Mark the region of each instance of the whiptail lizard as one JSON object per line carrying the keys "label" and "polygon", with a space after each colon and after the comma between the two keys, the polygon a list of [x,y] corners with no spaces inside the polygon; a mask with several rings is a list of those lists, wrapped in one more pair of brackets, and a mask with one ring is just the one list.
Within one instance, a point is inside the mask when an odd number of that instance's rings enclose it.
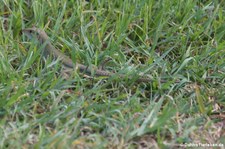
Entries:
{"label": "whiptail lizard", "polygon": [[[52,56],[55,58],[59,58],[62,63],[65,67],[70,69],[74,69],[74,68],[79,70],[79,72],[84,73],[90,76],[94,75],[95,76],[106,76],[110,77],[111,76],[116,75],[116,73],[114,73],[98,69],[94,69],[90,68],[89,67],[82,64],[76,63],[76,66],[73,62],[69,57],[65,55],[57,49],[52,45],[48,36],[44,31],[35,27],[30,28],[24,29],[22,31],[29,39],[33,39],[34,38],[38,41],[40,45],[44,45],[43,50],[44,50],[42,55],[45,57]],[[150,80],[152,79],[141,76],[139,76],[139,78],[135,81],[140,82],[145,82],[147,83],[152,81]],[[118,76],[121,78],[129,78],[130,80],[130,77],[127,77],[124,75],[119,74]],[[165,80],[161,80],[161,82],[165,82]]]}

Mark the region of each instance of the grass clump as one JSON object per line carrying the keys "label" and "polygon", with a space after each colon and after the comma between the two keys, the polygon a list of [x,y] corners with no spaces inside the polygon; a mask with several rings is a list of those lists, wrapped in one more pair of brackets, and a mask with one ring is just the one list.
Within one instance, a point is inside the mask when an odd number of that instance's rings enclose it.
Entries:
{"label": "grass clump", "polygon": [[[224,42],[224,3],[217,1],[171,0],[157,1],[152,0],[122,1],[117,0],[113,2],[63,0],[57,1],[2,0],[0,4],[0,101],[0,148],[27,148],[32,147],[61,148],[160,148],[175,147],[195,143],[224,145],[224,97],[225,93],[224,80],[224,61],[225,57]],[[44,59],[40,56],[41,49],[32,41],[27,43],[26,38],[19,32],[24,28],[30,27],[33,25],[45,30],[49,36],[53,45],[70,57],[75,62],[91,66],[100,66],[105,62],[105,70],[125,75],[126,79],[119,78],[115,75],[109,78],[97,77],[90,79],[75,71],[68,79],[64,79],[61,75],[62,66],[60,60]],[[152,82],[146,83],[136,83],[139,74],[152,78]],[[166,80],[163,84],[160,80]]]}

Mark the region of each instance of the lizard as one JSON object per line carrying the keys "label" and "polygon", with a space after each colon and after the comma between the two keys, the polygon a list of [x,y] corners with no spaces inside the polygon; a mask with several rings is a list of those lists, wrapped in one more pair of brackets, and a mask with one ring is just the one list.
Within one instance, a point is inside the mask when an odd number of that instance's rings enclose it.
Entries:
{"label": "lizard", "polygon": [[[42,55],[46,58],[50,56],[52,56],[55,58],[59,58],[61,62],[64,67],[70,69],[74,69],[74,68],[79,70],[79,72],[83,73],[89,76],[93,76],[91,75],[98,76],[104,76],[109,77],[115,75],[116,75],[116,73],[110,72],[103,70],[98,69],[94,69],[82,64],[78,63],[74,64],[72,60],[73,59],[71,59],[59,50],[57,49],[52,45],[48,36],[45,32],[44,30],[34,27],[30,27],[32,28],[27,28],[22,30],[23,33],[30,39],[36,38],[34,39],[37,40],[38,44],[39,44],[42,46],[44,46],[43,49],[44,50]],[[146,77],[141,76],[137,76],[140,77],[135,80],[138,82],[143,82],[148,83],[152,81],[151,79]],[[131,78],[124,75],[119,74],[119,77],[122,78]],[[165,82],[165,80],[161,80],[161,82]]]}

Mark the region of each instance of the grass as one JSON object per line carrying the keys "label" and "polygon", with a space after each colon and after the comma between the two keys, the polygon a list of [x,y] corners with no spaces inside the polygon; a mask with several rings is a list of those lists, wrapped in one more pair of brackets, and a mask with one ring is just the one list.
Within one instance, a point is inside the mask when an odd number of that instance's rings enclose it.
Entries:
{"label": "grass", "polygon": [[[94,1],[88,2],[76,0],[69,1],[65,0],[56,1],[2,0],[0,4],[0,101],[0,148],[139,148],[172,148],[181,146],[202,143],[202,146],[209,144],[225,145],[224,122],[225,87],[225,52],[224,48],[225,28],[224,23],[225,19],[224,2],[217,1],[171,0],[157,1],[153,0],[119,1]],[[62,68],[59,60],[48,59],[44,61],[40,55],[41,50],[34,41],[28,43],[24,35],[20,33],[21,29],[33,26],[44,29],[48,34],[53,44],[73,60],[86,65],[99,67],[105,64],[103,69],[132,77],[124,79],[113,76],[109,78],[97,77],[93,81],[76,71],[66,81],[60,74]],[[152,78],[152,82],[146,83],[140,83],[134,82],[140,73]],[[160,80],[167,80],[162,84]]]}

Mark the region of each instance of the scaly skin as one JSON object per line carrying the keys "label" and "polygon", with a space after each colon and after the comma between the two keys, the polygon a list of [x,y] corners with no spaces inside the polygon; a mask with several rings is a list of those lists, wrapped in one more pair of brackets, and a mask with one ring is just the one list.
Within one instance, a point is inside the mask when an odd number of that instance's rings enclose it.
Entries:
{"label": "scaly skin", "polygon": [[[50,42],[48,35],[42,30],[35,27],[33,27],[31,28],[23,29],[22,31],[27,37],[31,39],[35,38],[39,43],[41,46],[44,45],[43,50],[44,50],[42,55],[45,57],[52,56],[55,58],[59,58],[60,59],[62,63],[66,68],[73,69],[75,68],[79,70],[79,72],[84,73],[90,76],[94,75],[95,76],[107,76],[109,77],[113,75],[117,75],[115,73],[109,72],[102,70],[89,68],[89,67],[82,64],[76,63],[75,65],[73,62],[69,57],[65,55],[53,46]],[[147,82],[145,83],[151,82],[151,79],[145,77],[139,76],[143,78],[139,78],[135,81],[142,82]],[[119,75],[120,78],[130,78],[123,75]]]}

